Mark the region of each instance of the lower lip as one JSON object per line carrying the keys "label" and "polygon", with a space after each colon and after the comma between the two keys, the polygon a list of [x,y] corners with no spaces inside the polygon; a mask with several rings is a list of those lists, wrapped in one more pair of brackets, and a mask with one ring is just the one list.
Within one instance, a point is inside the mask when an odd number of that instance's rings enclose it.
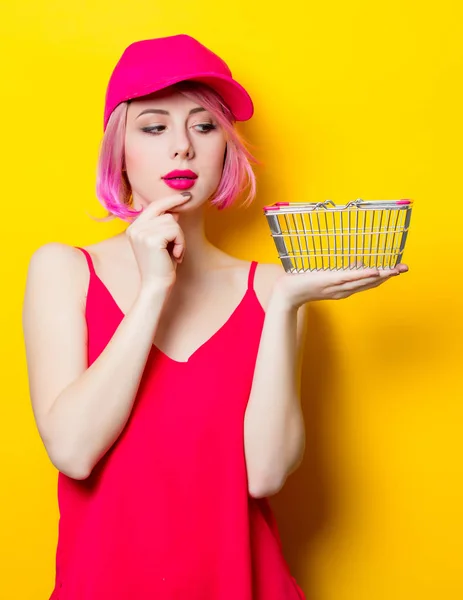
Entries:
{"label": "lower lip", "polygon": [[189,189],[193,187],[197,179],[163,179],[164,183],[173,189],[180,190],[184,190]]}

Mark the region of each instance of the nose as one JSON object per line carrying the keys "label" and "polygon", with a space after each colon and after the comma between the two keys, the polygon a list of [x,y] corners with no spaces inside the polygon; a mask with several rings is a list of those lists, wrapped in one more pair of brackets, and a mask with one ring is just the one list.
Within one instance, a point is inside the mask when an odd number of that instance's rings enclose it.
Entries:
{"label": "nose", "polygon": [[194,155],[194,151],[193,146],[187,132],[184,131],[180,132],[174,137],[172,151],[172,157],[175,158],[179,157],[182,159],[191,159]]}

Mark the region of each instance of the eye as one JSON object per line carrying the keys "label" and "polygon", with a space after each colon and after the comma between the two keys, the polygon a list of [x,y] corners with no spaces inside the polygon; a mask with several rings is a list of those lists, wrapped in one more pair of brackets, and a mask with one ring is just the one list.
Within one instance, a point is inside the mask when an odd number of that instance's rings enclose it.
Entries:
{"label": "eye", "polygon": [[166,127],[167,126],[161,125],[157,125],[155,126],[142,128],[142,131],[152,135],[158,135],[164,131]]}
{"label": "eye", "polygon": [[[206,134],[213,130],[214,130],[218,127],[215,124],[206,122],[207,123],[201,123],[194,126],[197,131],[202,134]],[[166,130],[166,125],[156,125],[154,126],[146,127],[142,128],[142,131],[151,135],[159,135]]]}
{"label": "eye", "polygon": [[212,130],[216,129],[216,125],[215,125],[212,123],[201,123],[197,125],[195,125],[195,128],[201,128],[197,130],[200,133],[207,133],[211,131]]}

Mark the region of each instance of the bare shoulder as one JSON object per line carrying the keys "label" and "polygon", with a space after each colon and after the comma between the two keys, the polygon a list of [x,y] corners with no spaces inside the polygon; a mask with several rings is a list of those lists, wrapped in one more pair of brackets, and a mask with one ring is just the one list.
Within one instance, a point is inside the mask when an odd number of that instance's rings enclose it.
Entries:
{"label": "bare shoulder", "polygon": [[[255,292],[264,310],[266,310],[272,293],[273,288],[277,280],[286,274],[285,270],[281,264],[267,263],[259,263],[256,273],[255,280]],[[298,310],[297,320],[298,324],[298,335],[299,343],[301,346],[306,334],[308,323],[308,304],[303,304]]]}
{"label": "bare shoulder", "polygon": [[257,267],[256,276],[256,280],[258,275],[262,281],[269,280],[274,281],[280,277],[285,274],[285,270],[281,264],[259,262]]}
{"label": "bare shoulder", "polygon": [[63,243],[55,242],[51,242],[43,245],[35,250],[31,257],[29,265],[29,270],[49,272],[49,268],[68,268],[74,264],[79,264],[82,253],[77,249],[72,246]]}
{"label": "bare shoulder", "polygon": [[274,285],[279,278],[286,274],[282,265],[271,263],[258,263],[255,276],[254,286],[256,294],[264,310],[267,308],[268,304]]}
{"label": "bare shoulder", "polygon": [[85,275],[85,258],[78,249],[65,244],[52,242],[41,246],[35,250],[30,259],[22,310],[22,319],[31,399],[40,431],[44,432],[42,420],[60,391],[85,370],[87,357],[86,353],[87,333],[85,314],[85,302],[86,290],[83,283]]}
{"label": "bare shoulder", "polygon": [[29,263],[27,277],[28,285],[48,285],[49,283],[58,281],[61,285],[75,289],[81,288],[86,282],[86,261],[81,251],[74,247],[63,243],[55,242],[49,242],[36,249],[31,256]]}

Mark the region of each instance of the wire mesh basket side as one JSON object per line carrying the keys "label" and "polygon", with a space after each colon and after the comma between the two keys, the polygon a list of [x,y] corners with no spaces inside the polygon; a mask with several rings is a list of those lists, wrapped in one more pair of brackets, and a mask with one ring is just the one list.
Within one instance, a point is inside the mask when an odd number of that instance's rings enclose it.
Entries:
{"label": "wire mesh basket side", "polygon": [[300,272],[318,270],[342,270],[350,268],[356,262],[361,262],[367,268],[392,269],[401,261],[409,229],[411,214],[411,205],[388,207],[378,202],[377,206],[360,207],[356,204],[345,208],[329,208],[317,209],[312,206],[308,209],[267,212],[266,216],[279,257],[286,272]]}

